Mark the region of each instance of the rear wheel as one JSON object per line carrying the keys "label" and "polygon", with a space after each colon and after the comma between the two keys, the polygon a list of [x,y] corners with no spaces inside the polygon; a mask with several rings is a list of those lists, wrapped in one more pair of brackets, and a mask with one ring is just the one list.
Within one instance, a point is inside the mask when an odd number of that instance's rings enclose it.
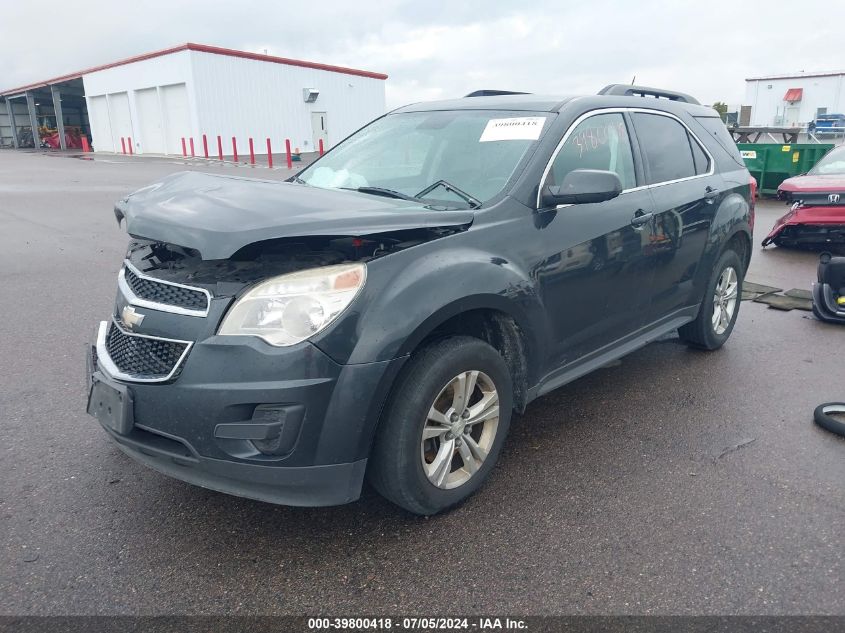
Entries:
{"label": "rear wheel", "polygon": [[697,318],[693,321],[679,328],[678,332],[681,339],[691,346],[708,350],[714,350],[720,348],[730,336],[739,312],[744,274],[744,268],[738,253],[728,249],[719,258],[707,286]]}
{"label": "rear wheel", "polygon": [[485,342],[471,337],[456,336],[433,343],[415,353],[409,361],[391,394],[378,429],[368,471],[369,481],[382,495],[398,505],[416,514],[427,515],[435,514],[464,500],[483,484],[495,464],[508,429],[512,410],[512,384],[507,366],[497,351]]}

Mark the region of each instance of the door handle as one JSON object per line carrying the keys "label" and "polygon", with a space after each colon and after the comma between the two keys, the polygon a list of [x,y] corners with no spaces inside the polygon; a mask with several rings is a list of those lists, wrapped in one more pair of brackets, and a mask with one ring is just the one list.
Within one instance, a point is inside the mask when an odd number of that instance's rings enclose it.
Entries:
{"label": "door handle", "polygon": [[715,199],[719,194],[719,190],[707,185],[705,189],[705,194],[704,196],[705,200],[708,204],[712,204]]}
{"label": "door handle", "polygon": [[631,220],[630,223],[632,227],[639,228],[648,223],[653,217],[653,213],[643,211],[642,209],[638,209]]}

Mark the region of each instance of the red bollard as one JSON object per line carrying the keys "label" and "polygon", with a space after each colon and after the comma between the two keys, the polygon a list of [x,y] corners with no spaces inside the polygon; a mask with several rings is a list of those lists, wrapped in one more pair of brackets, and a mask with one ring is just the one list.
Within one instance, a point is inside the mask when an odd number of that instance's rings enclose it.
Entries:
{"label": "red bollard", "polygon": [[189,140],[190,145],[190,149],[191,157],[194,157],[195,155],[194,141],[192,137]]}
{"label": "red bollard", "polygon": [[121,142],[122,153],[125,154],[126,154],[126,150],[125,141],[124,137],[122,137],[120,138]]}
{"label": "red bollard", "polygon": [[253,141],[252,137],[249,137],[248,141],[250,156],[250,163],[251,165],[255,165],[255,155],[254,150]]}
{"label": "red bollard", "polygon": [[319,154],[321,157],[324,153],[324,142],[322,138],[320,139],[319,140]]}
{"label": "red bollard", "polygon": [[236,138],[232,137],[233,152],[234,158],[234,162],[238,163],[238,155],[237,151]]}
{"label": "red bollard", "polygon": [[187,156],[187,152],[186,145],[185,137],[182,137],[181,140],[183,154],[183,158]]}
{"label": "red bollard", "polygon": [[209,158],[208,145],[206,134],[203,134],[202,136],[204,153],[204,157],[207,159]]}
{"label": "red bollard", "polygon": [[217,136],[218,156],[219,160],[223,161],[223,158],[222,139],[220,135]]}
{"label": "red bollard", "polygon": [[90,147],[88,141],[87,136],[83,135],[81,138],[82,149],[83,153],[86,153],[90,152]]}
{"label": "red bollard", "polygon": [[285,139],[286,155],[287,169],[292,169],[292,163],[291,144],[289,139]]}
{"label": "red bollard", "polygon": [[271,144],[271,139],[267,138],[266,142],[267,146],[268,166],[268,167],[272,169],[273,167],[273,158]]}
{"label": "red bollard", "polygon": [[132,141],[131,137],[127,137],[127,143],[129,154],[132,155],[134,154]]}

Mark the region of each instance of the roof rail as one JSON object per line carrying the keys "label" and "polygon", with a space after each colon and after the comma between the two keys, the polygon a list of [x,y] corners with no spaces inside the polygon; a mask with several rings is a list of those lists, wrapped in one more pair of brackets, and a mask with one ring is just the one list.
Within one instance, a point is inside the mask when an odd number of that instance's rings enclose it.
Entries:
{"label": "roof rail", "polygon": [[602,95],[634,96],[647,97],[662,98],[691,104],[700,105],[699,101],[693,97],[684,93],[649,87],[623,84],[611,84],[601,89],[597,94]]}
{"label": "roof rail", "polygon": [[530,93],[510,91],[503,90],[487,89],[483,89],[481,90],[477,90],[465,95],[465,98],[473,97],[488,96],[513,95],[530,94]]}

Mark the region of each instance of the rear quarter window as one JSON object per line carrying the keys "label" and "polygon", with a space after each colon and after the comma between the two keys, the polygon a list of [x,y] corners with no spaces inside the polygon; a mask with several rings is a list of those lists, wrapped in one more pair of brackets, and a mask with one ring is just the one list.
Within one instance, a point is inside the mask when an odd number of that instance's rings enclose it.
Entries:
{"label": "rear quarter window", "polygon": [[722,120],[718,117],[703,117],[698,116],[693,117],[706,133],[706,137],[713,140],[739,165],[743,167],[745,166],[739,151],[730,133]]}

